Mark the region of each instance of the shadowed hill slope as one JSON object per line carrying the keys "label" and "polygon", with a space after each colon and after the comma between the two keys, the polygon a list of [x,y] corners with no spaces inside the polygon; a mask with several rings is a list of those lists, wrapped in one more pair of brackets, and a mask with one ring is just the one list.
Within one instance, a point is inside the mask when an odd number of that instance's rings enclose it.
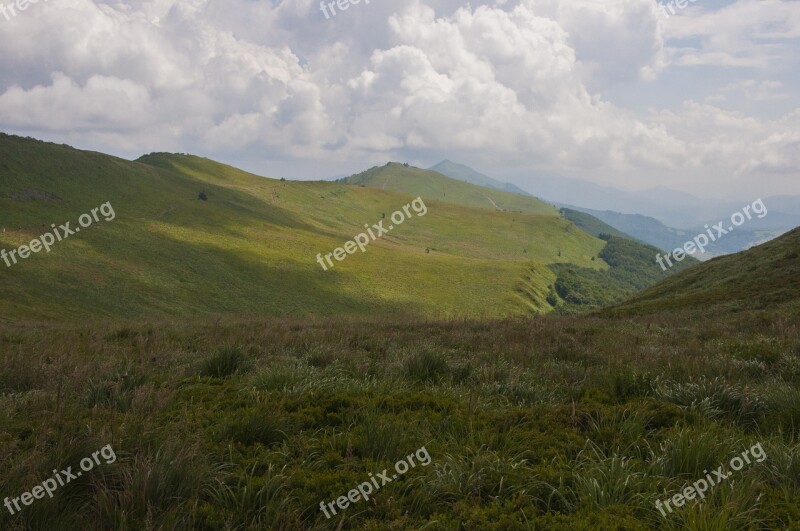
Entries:
{"label": "shadowed hill slope", "polygon": [[[351,179],[362,186],[325,182],[294,182],[265,178],[197,156],[154,153],[133,161],[19,137],[0,134],[0,250],[15,250],[68,221],[75,227],[79,216],[107,203],[115,209],[113,221],[100,220],[80,232],[7,268],[0,261],[0,319],[73,321],[97,316],[113,318],[222,316],[353,317],[361,316],[498,317],[586,309],[615,301],[667,275],[635,257],[647,250],[605,241],[586,232],[538,199],[478,187],[431,172],[393,164]],[[382,219],[394,229],[325,271],[316,259],[334,251]],[[424,211],[410,211],[407,220],[395,227],[388,221],[418,196],[425,198]],[[563,273],[569,275],[567,290],[555,290]]]}
{"label": "shadowed hill slope", "polygon": [[678,312],[738,311],[788,305],[797,307],[800,302],[800,227],[776,239],[755,248],[732,255],[717,258],[670,277],[620,305],[605,311],[609,315],[632,315],[645,313]]}
{"label": "shadowed hill slope", "polygon": [[[555,215],[520,214],[426,200],[428,211],[424,217],[415,215],[390,233],[325,272],[316,261],[317,253],[328,254],[373,224],[408,204],[414,197],[395,191],[320,182],[288,182],[256,176],[200,157],[156,153],[131,161],[30,139],[0,135],[0,231],[0,249],[14,249],[50,230],[51,225],[70,221],[75,228],[77,217],[109,201],[117,215],[112,222],[100,221],[81,232],[8,268],[0,262],[0,315],[4,319],[80,320],[88,316],[131,317],[226,315],[291,316],[364,316],[368,315],[445,317],[526,315],[551,311],[545,295],[556,276],[546,265],[562,261],[595,270],[608,267],[595,258],[606,244]],[[202,191],[209,200],[197,200]]]}

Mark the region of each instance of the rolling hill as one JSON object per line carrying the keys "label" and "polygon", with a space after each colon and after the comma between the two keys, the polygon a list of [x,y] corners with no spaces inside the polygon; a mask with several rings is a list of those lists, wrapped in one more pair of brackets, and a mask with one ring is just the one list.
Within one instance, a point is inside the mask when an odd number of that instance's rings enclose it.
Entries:
{"label": "rolling hill", "polygon": [[[329,271],[322,270],[315,256],[333,251],[370,225],[408,204],[413,198],[401,192],[322,182],[288,182],[256,176],[206,159],[186,155],[152,154],[133,161],[3,134],[0,145],[0,248],[9,250],[30,242],[57,224],[71,221],[74,228],[78,216],[109,201],[117,214],[111,222],[103,221],[18,264],[0,268],[0,315],[5,319],[81,320],[87,316],[123,317],[228,315],[285,316],[375,315],[466,316],[520,315],[551,311],[546,295],[556,276],[546,265],[563,261],[594,270],[608,267],[595,258],[606,244],[558,217],[552,207],[527,197],[518,206],[541,214],[525,215],[426,199],[427,216],[414,218]],[[442,191],[456,198],[462,190]],[[202,191],[209,200],[197,200]]]}
{"label": "rolling hill", "polygon": [[[625,237],[629,236],[668,252],[680,247],[689,239],[704,232],[702,225],[724,219],[741,208],[741,204],[726,202],[711,202],[663,187],[632,193],[565,178],[545,178],[546,184],[538,177],[533,179],[533,187],[539,196],[565,211],[567,217],[583,228],[594,226],[600,221],[615,230],[604,229],[604,233]],[[710,243],[703,254],[695,255],[702,260],[747,249],[776,237],[800,224],[800,196],[775,196],[763,199],[769,210],[769,216],[748,220],[747,226],[738,228],[726,237]],[[446,160],[429,169],[452,178],[473,184],[528,196],[532,195],[513,185],[496,180],[465,165]],[[666,212],[669,219],[680,219],[685,229],[669,227],[654,217],[630,211],[639,208],[643,211]],[[623,212],[574,205],[595,204],[596,199],[620,206]],[[574,191],[585,201],[574,203]],[[578,212],[588,214],[592,219],[579,216]],[[686,225],[687,219],[696,226]]]}
{"label": "rolling hill", "polygon": [[628,239],[635,241],[640,241],[608,224],[594,216],[581,211],[568,208],[560,208],[561,215],[574,223],[583,230],[595,236],[608,235]]}
{"label": "rolling hill", "polygon": [[[673,270],[665,272],[655,265],[655,256],[661,252],[658,248],[640,242],[587,214],[566,209],[557,212],[567,221],[574,224],[577,229],[608,242],[593,260],[611,268],[585,267],[568,260],[559,260],[548,267],[555,275],[555,281],[547,288],[546,299],[557,312],[569,313],[611,304],[653,284],[671,274],[693,266],[697,261],[691,257],[677,264]],[[428,197],[439,197],[443,201],[486,208],[486,203],[480,198],[492,198],[493,207],[499,202],[505,206],[512,205],[524,212],[549,212],[549,206],[530,196],[496,192],[433,172],[395,163],[391,163],[342,180],[352,185],[397,189],[413,195]],[[534,290],[537,297],[541,295],[541,286]],[[532,288],[529,284],[521,289]]]}
{"label": "rolling hill", "polygon": [[421,169],[398,163],[389,163],[384,166],[372,168],[362,173],[341,180],[347,184],[363,185],[367,187],[393,190],[421,197],[470,207],[504,211],[511,211],[554,216],[559,215],[555,207],[532,196],[524,196],[514,193],[491,189],[451,178],[435,171]]}
{"label": "rolling hill", "polygon": [[718,313],[779,307],[783,305],[793,305],[797,309],[800,299],[800,227],[789,233],[755,248],[732,255],[717,258],[671,277],[640,293],[624,303],[604,312],[612,315],[628,315],[675,312]]}
{"label": "rolling hill", "polygon": [[[539,199],[473,186],[429,171],[393,164],[347,179],[348,183],[292,182],[261,177],[197,156],[154,153],[133,161],[30,139],[1,135],[0,148],[0,249],[12,250],[63,224],[107,203],[115,210],[113,221],[102,220],[39,253],[8,267],[0,262],[0,315],[4,319],[75,321],[91,316],[115,318],[222,316],[274,316],[311,317],[380,315],[446,317],[497,317],[580,309],[614,301],[665,276],[655,265],[634,260],[617,260],[611,271],[603,256],[637,254],[585,232]],[[373,224],[401,209],[417,196],[423,196],[427,210],[424,217],[414,215],[401,226],[324,272],[316,256],[332,252]],[[621,263],[643,274],[635,281],[620,281]],[[592,297],[573,296],[589,290]],[[570,288],[559,295],[558,285]]]}

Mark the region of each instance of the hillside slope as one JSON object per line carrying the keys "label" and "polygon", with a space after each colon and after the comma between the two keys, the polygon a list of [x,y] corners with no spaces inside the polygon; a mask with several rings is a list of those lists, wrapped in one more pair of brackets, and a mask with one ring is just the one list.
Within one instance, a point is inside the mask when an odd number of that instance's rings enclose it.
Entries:
{"label": "hillside slope", "polygon": [[795,307],[800,306],[800,227],[776,239],[744,252],[717,258],[675,275],[646,290],[620,305],[605,311],[609,315],[628,315],[667,312],[691,312],[702,313],[759,309],[784,305]]}
{"label": "hillside slope", "polygon": [[[602,211],[570,206],[569,209],[587,214],[621,231],[662,250],[670,252],[675,249],[683,246],[685,242],[704,232],[704,228],[700,226],[688,229],[680,229],[669,227],[654,218],[638,214],[626,214],[610,211]],[[785,229],[756,228],[757,224],[764,221],[757,219],[751,219],[746,227],[740,227],[725,237],[709,243],[704,254],[698,254],[697,257],[703,260],[722,255],[738,252],[778,236],[783,233]],[[771,212],[764,220],[778,218],[782,214]],[[735,207],[729,207],[731,212],[735,211]]]}
{"label": "hillside slope", "polygon": [[[0,317],[10,320],[29,319],[80,320],[87,316],[138,317],[223,315],[242,316],[328,316],[401,315],[448,317],[524,315],[551,311],[546,295],[556,276],[546,265],[566,261],[579,267],[600,270],[608,266],[596,257],[606,244],[555,215],[552,207],[525,197],[527,208],[547,214],[521,214],[426,200],[427,215],[413,218],[326,272],[316,261],[317,253],[327,254],[411,201],[414,197],[396,191],[322,182],[288,182],[260,177],[202,158],[185,155],[151,154],[134,162],[30,139],[0,135],[0,231],[0,249],[14,249],[50,230],[50,225],[71,221],[73,228],[79,216],[109,201],[116,213],[114,221],[102,221],[9,268],[0,262]],[[203,191],[208,201],[197,200]]]}
{"label": "hillside slope", "polygon": [[560,208],[561,215],[574,223],[583,230],[595,236],[608,235],[627,239],[635,241],[640,241],[629,235],[602,221],[596,217],[582,211],[575,210],[568,208]]}
{"label": "hillside slope", "polygon": [[499,181],[475,170],[465,165],[452,162],[453,161],[445,160],[429,168],[429,170],[440,173],[448,177],[469,183],[485,187],[526,196],[533,195],[512,184]]}
{"label": "hillside slope", "polygon": [[[544,291],[541,285],[532,286],[525,281],[518,291],[538,300],[543,295],[554,310],[564,313],[573,313],[616,303],[674,273],[686,269],[698,262],[690,257],[666,272],[654,261],[659,249],[636,240],[588,214],[563,208],[557,213],[570,224],[567,229],[591,235],[607,242],[600,253],[592,257],[593,266],[588,268],[568,259],[559,259],[548,267],[555,275],[555,279]],[[480,198],[496,197],[523,210],[518,216],[523,220],[529,211],[535,212],[534,217],[542,219],[538,211],[544,204],[536,198],[514,194],[503,194],[498,197],[497,192],[480,186],[475,186],[431,172],[395,163],[391,163],[343,180],[348,183],[363,186],[387,186],[402,190],[413,195],[437,194],[444,203],[482,205]]]}
{"label": "hillside slope", "polygon": [[558,216],[557,208],[534,197],[487,188],[451,178],[434,171],[410,167],[397,163],[390,163],[384,166],[376,167],[342,180],[346,184],[362,185],[367,187],[394,190],[433,200],[444,201],[465,206],[494,210],[511,211]]}

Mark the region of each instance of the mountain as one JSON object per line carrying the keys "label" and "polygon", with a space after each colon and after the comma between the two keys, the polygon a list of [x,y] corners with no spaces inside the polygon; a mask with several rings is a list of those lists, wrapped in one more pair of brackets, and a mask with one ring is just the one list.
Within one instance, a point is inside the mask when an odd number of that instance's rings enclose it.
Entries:
{"label": "mountain", "polygon": [[603,237],[603,235],[608,235],[638,241],[644,240],[638,240],[630,235],[623,232],[599,219],[599,217],[590,214],[578,209],[564,208],[560,208],[561,215],[574,223],[583,230],[597,237]]}
{"label": "mountain", "polygon": [[713,312],[720,314],[765,308],[776,309],[786,304],[794,305],[795,311],[800,301],[800,227],[780,237],[749,250],[735,254],[716,258],[662,281],[620,305],[604,312],[609,315],[632,315],[654,313],[675,313],[686,312],[708,314]]}
{"label": "mountain", "polygon": [[[697,261],[690,257],[675,265],[673,269],[664,271],[656,264],[656,256],[662,252],[658,248],[642,243],[583,213],[562,210],[558,213],[570,224],[563,228],[566,232],[588,234],[607,242],[600,252],[591,258],[592,262],[611,267],[587,267],[572,260],[563,260],[560,246],[558,252],[559,259],[548,267],[557,277],[545,290],[547,300],[556,311],[568,313],[610,304],[653,284],[668,275],[692,266]],[[384,189],[391,189],[455,204],[487,208],[486,199],[490,200],[492,207],[503,206],[521,213],[550,214],[552,207],[535,198],[491,190],[450,178],[436,172],[420,169],[397,163],[390,163],[384,166],[374,168],[344,180],[347,184]],[[543,286],[539,284],[524,287],[541,295]],[[550,238],[558,242],[563,235],[556,231]]]}
{"label": "mountain", "polygon": [[[632,236],[639,240],[655,246],[665,251],[671,251],[682,246],[688,241],[698,235],[706,232],[706,228],[702,226],[686,229],[676,229],[665,225],[656,219],[638,214],[626,214],[610,211],[600,211],[567,205],[567,209],[573,209],[591,215],[616,229]],[[784,230],[752,230],[748,227],[756,226],[760,220],[754,216],[745,226],[738,227],[721,238],[708,244],[705,253],[694,255],[699,259],[703,260],[744,250],[774,238],[785,232]],[[729,217],[730,213],[724,217],[720,216],[717,220]]]}
{"label": "mountain", "polygon": [[514,193],[497,190],[455,179],[435,171],[417,168],[398,163],[391,162],[384,166],[376,167],[342,180],[340,182],[374,188],[394,190],[431,200],[445,201],[451,203],[475,208],[488,209],[499,211],[520,212],[558,216],[558,211],[554,206],[529,195],[524,196]]}
{"label": "mountain", "polygon": [[[685,193],[662,187],[657,187],[643,191],[625,191],[609,186],[601,185],[582,180],[548,175],[530,175],[527,186],[535,195],[555,204],[575,210],[579,210],[596,216],[594,212],[613,211],[624,214],[639,215],[644,213],[682,223],[688,218],[693,220],[692,225],[697,225],[700,218],[694,217],[709,207],[709,202]],[[465,165],[445,160],[430,168],[449,177],[481,186],[527,195],[533,194],[516,186],[496,180]],[[656,245],[655,241],[637,236],[641,240]],[[620,231],[628,232],[615,225]],[[662,225],[661,221],[653,220]]]}
{"label": "mountain", "polygon": [[568,205],[564,205],[565,209],[570,209],[584,213],[598,219],[612,227],[639,240],[655,246],[664,251],[670,251],[681,246],[696,233],[668,227],[656,219],[639,214],[624,214],[612,211],[601,211]]}
{"label": "mountain", "polygon": [[[647,230],[663,240],[658,244],[652,239],[645,239],[644,233],[636,234],[599,216],[598,212],[611,212],[621,215],[638,215],[653,219],[661,225],[677,232],[686,231],[697,235],[697,228],[726,219],[757,198],[739,202],[716,200],[696,197],[687,193],[673,190],[662,186],[639,191],[628,191],[580,180],[557,176],[533,175],[528,178],[525,188],[538,197],[558,205],[592,214],[613,226],[638,238],[658,245],[674,241],[649,221],[650,226]],[[740,237],[742,244],[738,246],[728,242],[729,247],[720,252],[735,252],[747,248],[748,243],[761,241],[784,233],[800,225],[800,196],[783,195],[762,198],[769,211],[769,215],[763,218],[749,220],[741,230],[751,231],[750,238]],[[634,221],[628,220],[626,226],[634,225]]]}
{"label": "mountain", "polygon": [[[641,191],[631,192],[578,180],[559,177],[535,176],[531,178],[531,190],[559,207],[568,209],[576,220],[574,211],[584,212],[624,234],[668,252],[683,246],[686,241],[705,232],[705,225],[713,225],[739,211],[747,203],[718,202],[700,198],[661,186]],[[705,253],[696,255],[700,260],[737,252],[767,241],[800,225],[800,196],[774,196],[762,200],[770,214],[761,218],[754,217],[722,239],[710,243]],[[513,186],[496,180],[464,165],[445,160],[430,169],[450,177],[481,186],[531,195]],[[675,228],[664,223],[671,223]]]}
{"label": "mountain", "polygon": [[445,160],[428,169],[455,179],[480,186],[522,195],[532,195],[513,184],[498,181],[465,165],[452,162],[453,161]]}
{"label": "mountain", "polygon": [[772,196],[768,197],[764,200],[765,204],[770,206],[774,210],[786,215],[796,216],[800,217],[800,196],[796,195],[792,196],[788,195],[783,195],[779,196]]}
{"label": "mountain", "polygon": [[[554,293],[559,274],[549,267],[565,263],[583,275],[611,270],[600,254],[610,245],[561,217],[555,208],[535,198],[479,187],[424,170],[392,164],[347,179],[354,184],[323,182],[293,182],[257,176],[201,157],[161,153],[148,154],[135,161],[14,136],[0,136],[0,250],[12,251],[69,221],[76,230],[79,217],[103,205],[114,212],[112,221],[100,218],[85,229],[17,263],[0,264],[0,315],[5,319],[79,321],[88,317],[141,318],[211,316],[434,316],[441,317],[526,315],[582,306],[576,297],[567,302]],[[365,224],[376,224],[407,207],[406,222],[326,271],[317,261],[365,231]],[[603,300],[616,300],[637,288],[632,283],[604,288]],[[408,208],[416,196],[424,197],[425,216]],[[666,275],[658,270],[650,283]]]}

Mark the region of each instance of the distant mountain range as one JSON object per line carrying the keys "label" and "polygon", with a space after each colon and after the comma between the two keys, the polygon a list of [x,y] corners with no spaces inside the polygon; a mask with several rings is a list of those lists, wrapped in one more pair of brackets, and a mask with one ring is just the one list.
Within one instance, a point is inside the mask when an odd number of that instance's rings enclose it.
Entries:
{"label": "distant mountain range", "polygon": [[[683,246],[685,242],[706,231],[705,227],[696,227],[692,229],[678,229],[667,226],[654,218],[638,214],[623,214],[611,211],[601,211],[568,205],[557,205],[588,214],[629,235],[641,241],[648,243],[666,251],[670,251]],[[782,229],[770,230],[752,230],[747,227],[759,220],[755,218],[745,225],[736,229],[723,237],[708,244],[705,253],[694,255],[699,259],[703,260],[722,255],[738,252],[772,239],[787,231]],[[730,214],[717,220],[729,219]]]}
{"label": "distant mountain range", "polygon": [[[559,207],[588,214],[629,236],[668,252],[682,246],[686,241],[706,231],[705,226],[729,220],[731,215],[751,203],[712,202],[663,187],[659,187],[640,192],[628,192],[579,180],[557,177],[536,177],[532,186],[533,193]],[[717,241],[710,244],[705,255],[696,255],[702,259],[737,252],[774,238],[800,225],[800,196],[785,195],[762,198],[769,214],[761,219],[755,217]],[[453,178],[506,191],[522,190],[517,186],[494,179],[462,164],[444,161],[430,168]],[[525,195],[532,195],[525,191],[519,191]]]}
{"label": "distant mountain range", "polygon": [[[638,214],[653,218],[667,226],[694,231],[696,227],[728,218],[746,204],[752,203],[757,197],[744,199],[740,202],[720,201],[699,198],[689,194],[664,187],[657,187],[641,191],[626,191],[585,181],[560,177],[536,176],[531,179],[532,183],[526,187],[530,193],[554,203],[578,206],[582,209],[596,211],[609,211],[624,214]],[[778,234],[800,226],[800,195],[761,197],[769,210],[769,215],[763,219],[748,221],[746,228],[750,230],[766,230]]]}
{"label": "distant mountain range", "polygon": [[477,171],[465,165],[452,162],[448,160],[445,160],[428,169],[455,179],[461,180],[469,183],[477,185],[522,195],[533,195],[512,184],[499,181]]}

